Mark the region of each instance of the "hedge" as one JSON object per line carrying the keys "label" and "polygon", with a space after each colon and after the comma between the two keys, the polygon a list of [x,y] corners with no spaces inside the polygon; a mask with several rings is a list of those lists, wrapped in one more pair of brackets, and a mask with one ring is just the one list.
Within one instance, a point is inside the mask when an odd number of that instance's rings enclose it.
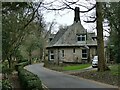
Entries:
{"label": "hedge", "polygon": [[12,87],[13,89],[11,82],[7,79],[3,80],[2,81],[2,90],[13,90]]}
{"label": "hedge", "polygon": [[30,64],[29,63],[27,60],[27,62],[23,62],[19,63],[15,66],[16,71],[18,71],[18,67],[23,67]]}
{"label": "hedge", "polygon": [[24,90],[43,90],[41,81],[40,80],[37,75],[34,75],[34,74],[30,72],[25,69],[24,69],[21,67],[19,67],[18,70],[18,74],[20,81],[21,84]]}

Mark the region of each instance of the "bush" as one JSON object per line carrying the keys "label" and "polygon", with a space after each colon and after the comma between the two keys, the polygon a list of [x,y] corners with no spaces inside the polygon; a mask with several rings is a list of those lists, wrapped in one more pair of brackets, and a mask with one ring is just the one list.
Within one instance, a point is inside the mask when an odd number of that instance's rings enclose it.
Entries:
{"label": "bush", "polygon": [[24,88],[24,90],[43,90],[42,87],[42,86],[40,79],[36,76],[38,75],[35,75],[32,73],[26,70],[21,67],[19,67],[18,70],[18,74],[21,84]]}
{"label": "bush", "polygon": [[23,67],[30,64],[29,63],[27,60],[27,62],[24,62],[18,63],[15,67],[16,70],[17,72],[19,67]]}
{"label": "bush", "polygon": [[22,59],[18,61],[18,63],[27,62],[29,61],[26,59]]}
{"label": "bush", "polygon": [[4,80],[2,80],[2,90],[12,90],[12,85],[8,79]]}

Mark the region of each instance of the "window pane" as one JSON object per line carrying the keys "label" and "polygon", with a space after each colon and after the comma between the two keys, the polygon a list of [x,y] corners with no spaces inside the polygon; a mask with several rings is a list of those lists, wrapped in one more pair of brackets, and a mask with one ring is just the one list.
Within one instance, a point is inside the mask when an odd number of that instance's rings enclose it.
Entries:
{"label": "window pane", "polygon": [[79,36],[77,37],[78,41],[80,41],[80,37]]}
{"label": "window pane", "polygon": [[75,47],[73,50],[73,53],[75,53]]}
{"label": "window pane", "polygon": [[49,38],[49,42],[50,41],[54,38]]}
{"label": "window pane", "polygon": [[53,50],[51,50],[51,53],[53,53]]}
{"label": "window pane", "polygon": [[84,49],[82,51],[82,58],[87,58],[87,51],[88,50]]}
{"label": "window pane", "polygon": [[87,53],[87,50],[85,49],[81,51],[83,52],[81,53]]}
{"label": "window pane", "polygon": [[51,55],[51,59],[54,59],[54,55]]}
{"label": "window pane", "polygon": [[78,35],[77,38],[78,41],[85,41],[85,39],[86,35]]}
{"label": "window pane", "polygon": [[64,57],[64,50],[62,50],[62,57]]}
{"label": "window pane", "polygon": [[85,41],[85,37],[82,37],[82,41]]}
{"label": "window pane", "polygon": [[87,58],[87,54],[82,54],[83,59],[84,58]]}

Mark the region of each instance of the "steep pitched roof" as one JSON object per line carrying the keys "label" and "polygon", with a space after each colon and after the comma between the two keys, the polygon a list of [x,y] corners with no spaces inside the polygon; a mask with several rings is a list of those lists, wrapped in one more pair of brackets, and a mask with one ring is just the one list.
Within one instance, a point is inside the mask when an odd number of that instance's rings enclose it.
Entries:
{"label": "steep pitched roof", "polygon": [[[57,47],[62,46],[60,47],[65,46],[85,46],[87,44],[89,46],[96,46],[97,44],[98,43],[91,38],[96,35],[94,34],[96,33],[87,33],[87,32],[81,24],[80,22],[75,23],[77,22],[73,23],[70,27],[69,25],[68,29],[63,29],[59,31],[58,32],[54,38],[49,44],[48,47]],[[87,34],[87,41],[83,43],[77,43],[77,40],[76,35],[80,35],[78,34]]]}
{"label": "steep pitched roof", "polygon": [[52,47],[60,38],[61,36],[62,38],[62,36],[66,31],[66,29],[63,29],[59,30],[55,36],[49,44],[48,47]]}

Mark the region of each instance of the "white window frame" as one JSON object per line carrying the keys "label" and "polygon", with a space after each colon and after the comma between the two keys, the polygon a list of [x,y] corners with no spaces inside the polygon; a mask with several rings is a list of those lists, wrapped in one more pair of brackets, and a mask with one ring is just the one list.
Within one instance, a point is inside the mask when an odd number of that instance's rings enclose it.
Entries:
{"label": "white window frame", "polygon": [[52,57],[52,54],[55,59],[54,55],[54,50],[50,50],[50,56],[50,60],[55,60],[53,59],[51,59],[51,55]]}
{"label": "white window frame", "polygon": [[[88,57],[87,49],[82,49],[82,59],[87,59]],[[83,53],[83,50],[86,50],[86,53]],[[83,57],[83,54],[86,54],[86,57]]]}
{"label": "white window frame", "polygon": [[[85,42],[86,40],[86,35],[84,34],[80,34],[82,35],[77,35],[77,40],[79,42]],[[85,38],[85,40],[81,40],[84,38]],[[80,39],[79,41],[78,39],[79,37]]]}

